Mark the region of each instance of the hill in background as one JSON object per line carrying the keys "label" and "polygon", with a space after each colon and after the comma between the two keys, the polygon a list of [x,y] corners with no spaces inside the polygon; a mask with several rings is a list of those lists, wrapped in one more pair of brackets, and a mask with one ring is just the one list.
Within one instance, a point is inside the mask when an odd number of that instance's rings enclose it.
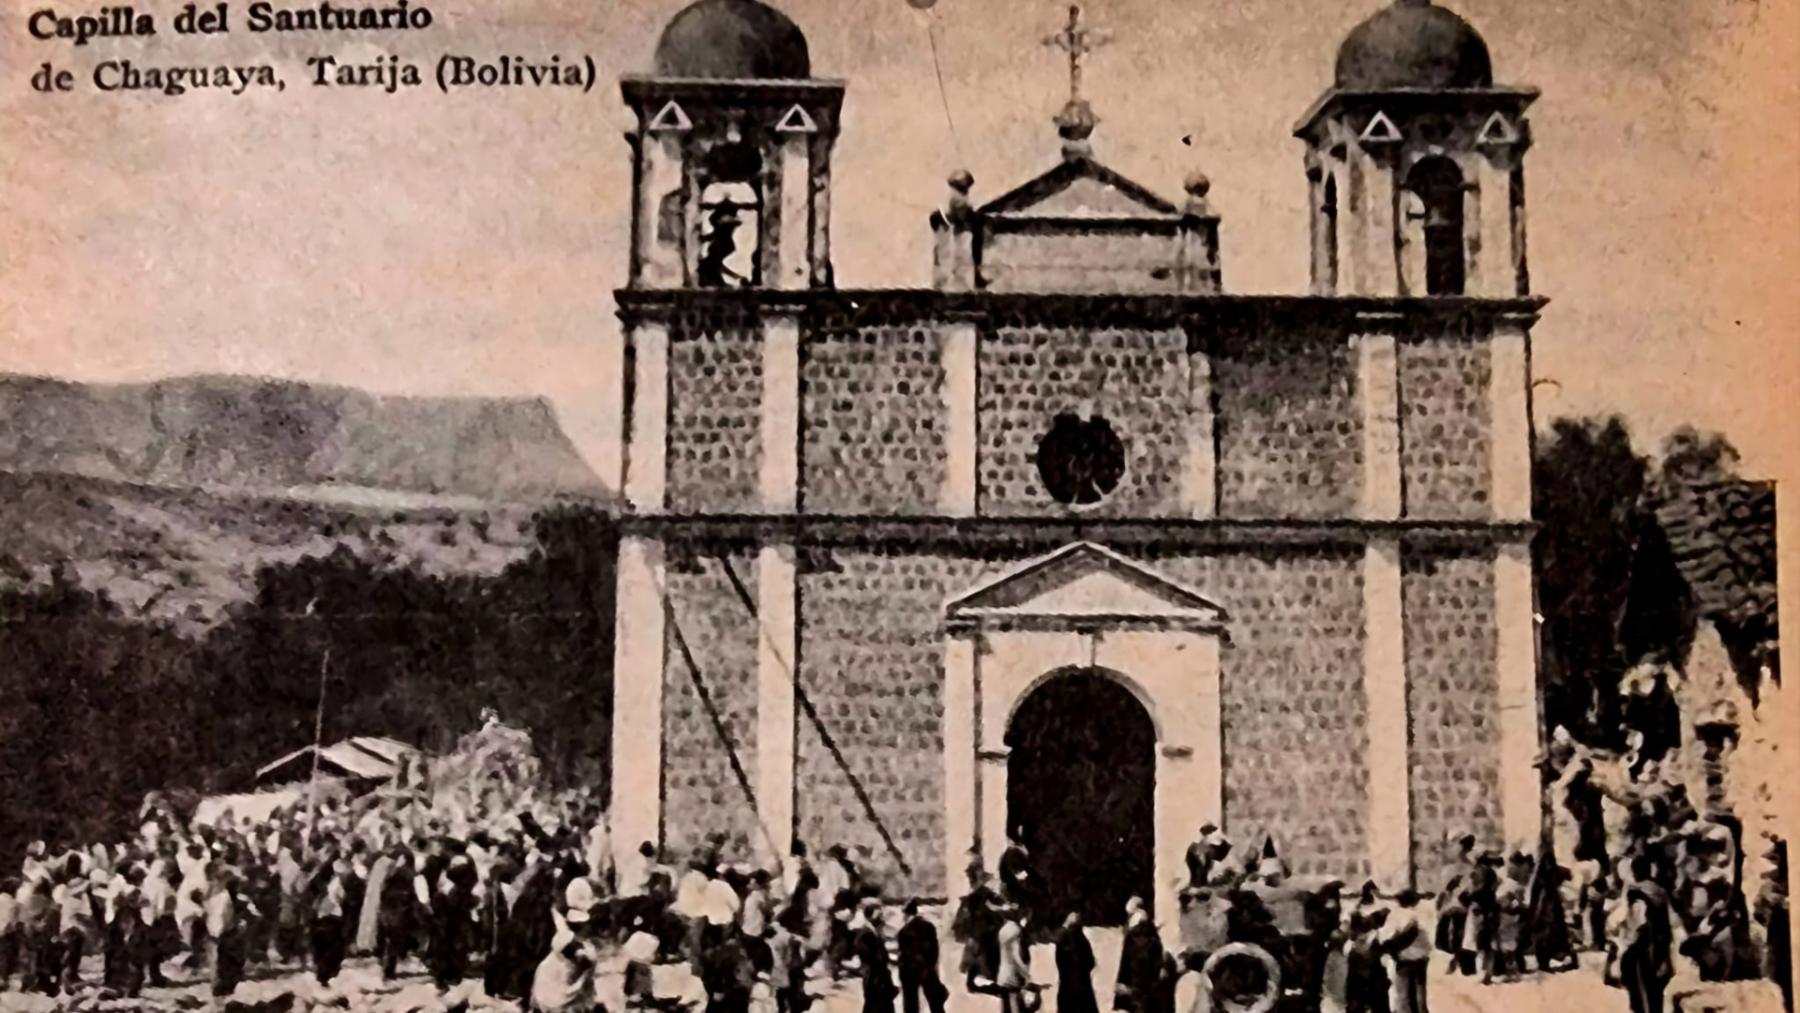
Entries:
{"label": "hill in background", "polygon": [[600,496],[602,488],[558,423],[551,405],[541,398],[443,398],[380,396],[349,388],[234,376],[195,376],[138,384],[94,384],[0,373],[0,471],[69,474],[140,484],[254,492],[288,492],[315,497],[366,489],[474,498],[488,502],[531,502],[557,496]]}
{"label": "hill in background", "polygon": [[116,386],[0,374],[0,517],[0,588],[44,586],[55,568],[84,587],[107,594],[128,617],[169,622],[190,633],[216,622],[231,605],[253,597],[260,569],[343,552],[379,568],[401,568],[430,576],[494,576],[534,548],[533,512],[551,502],[599,503],[600,485],[542,399],[382,397],[347,388],[240,377],[204,376]]}

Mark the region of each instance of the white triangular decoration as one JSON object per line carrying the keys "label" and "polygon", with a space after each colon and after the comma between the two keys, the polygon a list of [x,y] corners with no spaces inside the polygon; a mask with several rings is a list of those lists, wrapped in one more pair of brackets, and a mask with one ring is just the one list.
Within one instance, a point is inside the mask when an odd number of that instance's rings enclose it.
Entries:
{"label": "white triangular decoration", "polygon": [[816,133],[818,129],[816,122],[800,105],[795,105],[785,114],[776,126],[777,132],[790,133]]}
{"label": "white triangular decoration", "polygon": [[652,119],[648,128],[652,131],[685,131],[692,128],[692,122],[684,111],[675,101],[670,100]]}
{"label": "white triangular decoration", "polygon": [[1478,135],[1477,143],[1481,145],[1505,145],[1515,143],[1520,139],[1517,131],[1508,119],[1498,112],[1494,112],[1490,117]]}
{"label": "white triangular decoration", "polygon": [[1381,111],[1377,111],[1359,138],[1360,143],[1392,143],[1402,140],[1402,135],[1393,122]]}

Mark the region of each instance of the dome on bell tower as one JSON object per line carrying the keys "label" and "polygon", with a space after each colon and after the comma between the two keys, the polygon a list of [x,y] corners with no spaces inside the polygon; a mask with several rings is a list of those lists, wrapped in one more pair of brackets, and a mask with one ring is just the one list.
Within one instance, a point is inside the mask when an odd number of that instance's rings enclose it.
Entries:
{"label": "dome on bell tower", "polygon": [[1490,54],[1485,41],[1467,21],[1445,8],[1433,5],[1429,0],[1397,0],[1353,29],[1340,47],[1336,63],[1336,88],[1343,91],[1435,90],[1492,88],[1493,76]]}
{"label": "dome on bell tower", "polygon": [[811,78],[808,42],[799,27],[784,14],[759,0],[698,0],[675,15],[662,32],[655,55],[655,73],[658,77],[681,78],[792,80]]}

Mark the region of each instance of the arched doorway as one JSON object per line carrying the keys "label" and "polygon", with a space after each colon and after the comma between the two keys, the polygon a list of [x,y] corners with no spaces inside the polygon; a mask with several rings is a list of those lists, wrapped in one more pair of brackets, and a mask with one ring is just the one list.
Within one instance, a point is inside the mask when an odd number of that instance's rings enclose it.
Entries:
{"label": "arched doorway", "polygon": [[1059,920],[1070,910],[1078,910],[1089,924],[1120,925],[1126,900],[1137,895],[1152,905],[1155,851],[1155,727],[1145,707],[1123,683],[1095,670],[1078,670],[1051,677],[1022,699],[1008,726],[1007,812],[1009,826],[1022,833],[1038,875],[1042,917]]}

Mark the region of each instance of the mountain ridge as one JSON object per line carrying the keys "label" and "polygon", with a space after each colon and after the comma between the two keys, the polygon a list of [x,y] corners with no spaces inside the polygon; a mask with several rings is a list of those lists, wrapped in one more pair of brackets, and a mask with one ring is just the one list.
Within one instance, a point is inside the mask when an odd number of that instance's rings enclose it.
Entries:
{"label": "mountain ridge", "polygon": [[353,387],[221,374],[182,376],[137,383],[92,383],[52,377],[0,372],[0,469],[18,473],[70,474],[146,485],[269,492],[298,488],[357,487],[508,502],[530,502],[561,497],[604,498],[602,485],[560,426],[550,402],[540,397],[433,397],[373,394]]}
{"label": "mountain ridge", "polygon": [[224,375],[185,376],[141,383],[107,384],[0,373],[0,517],[0,587],[29,588],[65,578],[106,593],[132,620],[169,623],[191,634],[205,631],[239,603],[255,598],[260,570],[344,552],[373,565],[440,576],[496,574],[535,550],[534,512],[560,504],[605,505],[600,485],[542,398],[428,398],[375,395],[350,387]]}

